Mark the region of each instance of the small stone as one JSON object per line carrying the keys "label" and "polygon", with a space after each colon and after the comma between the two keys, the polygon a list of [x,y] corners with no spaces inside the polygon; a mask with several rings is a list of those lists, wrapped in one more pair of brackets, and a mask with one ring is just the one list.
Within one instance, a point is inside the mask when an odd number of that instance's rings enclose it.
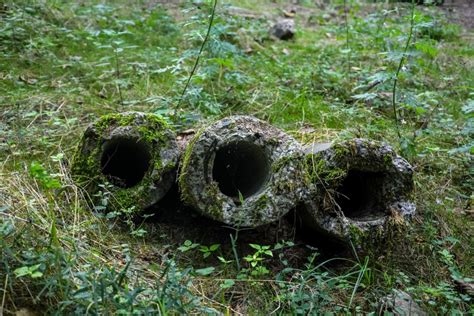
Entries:
{"label": "small stone", "polygon": [[294,19],[288,18],[284,18],[279,20],[273,26],[270,31],[270,34],[275,37],[282,40],[288,40],[294,37],[296,30],[295,23]]}
{"label": "small stone", "polygon": [[393,293],[381,299],[379,309],[381,315],[385,312],[393,313],[394,315],[407,316],[423,316],[428,315],[413,299],[409,294],[403,291],[397,290],[393,290]]}

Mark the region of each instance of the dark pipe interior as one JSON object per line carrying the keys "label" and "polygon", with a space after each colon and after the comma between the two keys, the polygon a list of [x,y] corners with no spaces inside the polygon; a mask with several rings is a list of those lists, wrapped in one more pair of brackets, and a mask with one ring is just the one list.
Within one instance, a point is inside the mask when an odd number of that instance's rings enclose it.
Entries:
{"label": "dark pipe interior", "polygon": [[240,192],[244,198],[248,197],[258,192],[268,179],[270,171],[269,161],[263,148],[253,143],[241,141],[230,143],[218,149],[216,153],[213,168],[213,177],[214,181],[218,182],[220,190],[223,194],[238,200]]}
{"label": "dark pipe interior", "polygon": [[102,173],[108,176],[113,184],[126,188],[132,187],[139,183],[143,178],[150,165],[150,154],[148,146],[144,143],[132,138],[118,137],[119,138],[114,138],[104,143],[101,159],[101,165]]}
{"label": "dark pipe interior", "polygon": [[384,206],[383,186],[385,175],[379,172],[366,172],[354,170],[350,170],[347,176],[340,187],[335,191],[337,191],[335,199],[345,216],[352,219],[363,220],[368,220],[375,219],[381,216],[385,213]]}

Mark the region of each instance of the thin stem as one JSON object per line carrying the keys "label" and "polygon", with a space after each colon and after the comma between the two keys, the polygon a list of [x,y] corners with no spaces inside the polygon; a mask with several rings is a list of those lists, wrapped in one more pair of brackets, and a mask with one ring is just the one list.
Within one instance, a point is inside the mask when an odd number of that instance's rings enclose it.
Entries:
{"label": "thin stem", "polygon": [[0,312],[3,312],[5,304],[7,289],[8,284],[9,280],[9,275],[10,274],[6,273],[4,286],[2,300],[0,308]]}
{"label": "thin stem", "polygon": [[120,79],[121,75],[120,71],[119,62],[118,52],[117,49],[119,48],[114,48],[115,61],[116,73],[116,83],[120,99],[121,104],[123,107],[124,103],[124,102],[120,85]]}
{"label": "thin stem", "polygon": [[241,272],[239,271],[241,270],[240,263],[240,259],[238,255],[237,248],[237,242],[239,230],[238,228],[236,229],[235,230],[235,238],[231,233],[230,236],[232,248],[233,253],[236,264],[237,271]]}
{"label": "thin stem", "polygon": [[347,0],[344,0],[344,11],[346,35],[346,44],[347,56],[347,60],[348,74],[350,71],[351,56],[350,53],[350,39],[349,35],[350,35],[349,31],[348,14],[349,9],[348,7]]}
{"label": "thin stem", "polygon": [[180,105],[185,94],[187,90],[191,80],[197,68],[200,58],[201,55],[205,45],[208,40],[212,26],[215,14],[216,7],[218,1],[214,0],[214,3],[210,18],[206,35],[202,43],[197,57],[195,61],[194,65],[186,83],[186,84],[182,92],[176,108],[178,109]]}
{"label": "thin stem", "polygon": [[412,38],[414,26],[415,6],[415,0],[412,0],[411,17],[411,22],[409,34],[407,39],[403,53],[401,58],[395,75],[393,87],[392,92],[392,108],[394,116],[397,132],[398,138],[401,138],[398,115],[396,107],[396,97],[398,78],[400,72],[403,66],[405,60],[406,54],[410,44]]}

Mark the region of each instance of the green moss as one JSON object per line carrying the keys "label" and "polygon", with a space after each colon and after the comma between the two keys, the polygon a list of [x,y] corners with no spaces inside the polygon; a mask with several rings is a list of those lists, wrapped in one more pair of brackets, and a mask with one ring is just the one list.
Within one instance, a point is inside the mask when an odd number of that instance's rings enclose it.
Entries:
{"label": "green moss", "polygon": [[[101,169],[100,156],[103,144],[103,140],[107,138],[111,128],[122,126],[131,126],[137,130],[141,139],[149,146],[153,164],[152,170],[157,170],[159,175],[171,171],[176,167],[175,162],[171,161],[164,166],[160,156],[160,152],[165,146],[169,146],[170,142],[173,138],[168,125],[164,120],[153,114],[134,114],[136,113],[124,114],[118,113],[103,116],[89,128],[78,147],[78,149],[73,161],[72,172],[77,183],[82,186],[93,196],[98,189],[100,184],[108,182],[108,178],[102,174]],[[135,205],[140,210],[146,202],[146,193],[155,180],[150,177],[146,177],[140,185],[136,187],[128,188],[112,187],[112,192],[113,197],[109,203],[111,209],[128,209]],[[92,180],[91,175],[96,175]]]}
{"label": "green moss", "polygon": [[332,145],[331,149],[334,155],[333,158],[336,162],[345,161],[350,157],[354,156],[356,149],[356,145],[354,141],[348,141],[344,143],[337,143],[333,145]]}
{"label": "green moss", "polygon": [[134,115],[124,115],[120,113],[112,113],[114,114],[109,114],[101,117],[94,125],[94,126],[99,133],[101,133],[108,129],[111,126],[128,126],[134,123],[134,122],[136,118]]}
{"label": "green moss", "polygon": [[378,254],[385,246],[387,242],[387,235],[392,234],[395,236],[400,230],[400,224],[390,223],[391,219],[388,219],[387,222],[382,225],[374,226],[364,230],[360,228],[355,225],[349,225],[348,230],[348,234],[347,238],[353,243],[353,245],[368,253]]}
{"label": "green moss", "polygon": [[162,167],[162,163],[161,159],[156,159],[153,163],[154,167],[156,170],[160,170]]}
{"label": "green moss", "polygon": [[367,240],[368,236],[367,231],[364,231],[355,225],[350,224],[348,228],[348,232],[349,236],[348,237],[350,240],[354,245],[354,246],[358,246],[364,244],[364,241]]}
{"label": "green moss", "polygon": [[290,155],[281,158],[274,162],[271,168],[273,173],[281,172],[282,169],[291,165],[294,169],[291,178],[282,179],[274,184],[274,187],[279,191],[285,194],[285,192],[290,192],[295,189],[297,185],[301,185],[301,181],[305,181],[304,174],[305,176],[306,170],[304,165],[304,161],[303,156],[299,155]]}
{"label": "green moss", "polygon": [[113,195],[112,208],[120,210],[125,210],[129,209],[133,207],[137,207],[140,197],[141,196],[137,196],[137,190],[119,190],[113,193]]}
{"label": "green moss", "polygon": [[282,158],[281,158],[274,162],[272,164],[271,168],[273,173],[277,173],[278,172],[283,168],[288,165],[288,163],[292,161],[292,160],[296,158],[292,156],[286,156]]}
{"label": "green moss", "polygon": [[208,205],[210,205],[209,209],[207,209],[208,214],[213,218],[217,220],[222,220],[223,216],[222,207],[224,203],[224,201],[221,197],[220,190],[217,183],[213,182],[214,183],[209,184],[206,189],[206,194],[209,201]]}
{"label": "green moss", "polygon": [[[337,164],[329,164],[327,160],[321,152],[316,154],[310,154],[306,156],[304,169],[306,174],[305,179],[311,183],[316,184],[322,181],[326,185],[333,187],[337,187],[347,174],[347,170],[336,166]],[[341,155],[345,151],[339,150],[339,154]]]}
{"label": "green moss", "polygon": [[264,194],[260,196],[255,203],[255,210],[257,213],[261,210],[265,209],[268,205],[269,201],[269,197],[265,194]]}
{"label": "green moss", "polygon": [[170,128],[167,122],[163,119],[155,114],[147,113],[136,115],[133,112],[125,115],[122,113],[115,113],[102,116],[94,125],[94,127],[100,135],[112,126],[116,127],[121,126],[137,126],[137,130],[140,134],[143,140],[147,142],[155,141],[159,141],[166,144],[167,137],[164,137]]}
{"label": "green moss", "polygon": [[326,160],[322,159],[322,155],[319,153],[315,154],[308,154],[305,158],[304,162],[305,180],[310,183],[316,183],[319,179],[319,174],[324,170],[326,165]]}
{"label": "green moss", "polygon": [[[76,152],[73,158],[72,170],[72,174],[73,178],[77,184],[84,187],[89,188],[91,184],[95,184],[96,179],[100,178],[101,173],[99,164],[97,163],[100,148],[94,148],[90,151],[84,153],[85,147],[85,141],[83,138],[77,147]],[[91,175],[98,175],[92,178],[91,179]],[[87,158],[83,159],[85,155]]]}
{"label": "green moss", "polygon": [[154,116],[147,116],[147,126],[139,126],[138,130],[143,140],[150,142],[157,141],[164,145],[166,145],[170,135],[166,135],[170,128],[166,122],[162,119],[153,115]]}
{"label": "green moss", "polygon": [[191,194],[190,195],[190,190],[186,181],[186,173],[189,168],[194,146],[197,141],[202,134],[205,128],[201,128],[196,134],[187,146],[181,159],[181,167],[180,173],[178,179],[178,184],[180,188],[182,201],[188,205],[194,205],[195,201]]}
{"label": "green moss", "polygon": [[388,153],[383,156],[384,164],[387,167],[391,167],[393,164],[394,153],[392,152],[390,152]]}

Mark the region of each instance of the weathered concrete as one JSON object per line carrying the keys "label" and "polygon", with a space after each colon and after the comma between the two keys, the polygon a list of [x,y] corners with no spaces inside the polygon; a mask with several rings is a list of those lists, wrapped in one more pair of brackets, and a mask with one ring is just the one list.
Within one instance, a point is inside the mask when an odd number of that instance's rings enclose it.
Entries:
{"label": "weathered concrete", "polygon": [[244,227],[254,227],[276,221],[294,207],[304,194],[305,189],[303,181],[304,171],[299,168],[302,155],[302,148],[295,139],[278,129],[256,118],[247,116],[232,116],[216,122],[198,132],[188,146],[184,155],[180,173],[179,184],[184,201],[207,217],[235,226]]}
{"label": "weathered concrete", "polygon": [[283,18],[279,20],[271,27],[270,34],[275,37],[282,40],[288,40],[294,37],[296,30],[295,23],[294,19],[290,18]]}
{"label": "weathered concrete", "polygon": [[106,115],[88,127],[84,134],[75,157],[72,169],[73,175],[77,183],[85,188],[92,198],[94,203],[102,203],[93,196],[100,190],[99,185],[106,183],[110,184],[107,188],[112,194],[107,208],[116,210],[134,208],[138,210],[151,206],[160,200],[168,191],[175,180],[178,157],[178,151],[175,134],[161,118],[152,114],[136,112],[126,112],[126,113]]}
{"label": "weathered concrete", "polygon": [[406,160],[396,154],[391,147],[378,142],[361,139],[355,139],[335,144],[312,144],[306,148],[306,167],[312,186],[310,193],[303,206],[299,211],[303,225],[313,231],[325,234],[342,241],[348,241],[363,235],[383,233],[386,226],[392,218],[394,223],[412,215],[415,211],[415,205],[410,199],[410,195],[413,188],[412,173],[412,168]]}
{"label": "weathered concrete", "polygon": [[414,300],[409,294],[403,291],[397,290],[393,290],[393,293],[388,295],[380,300],[378,315],[384,315],[388,313],[399,316],[424,316],[428,315]]}

